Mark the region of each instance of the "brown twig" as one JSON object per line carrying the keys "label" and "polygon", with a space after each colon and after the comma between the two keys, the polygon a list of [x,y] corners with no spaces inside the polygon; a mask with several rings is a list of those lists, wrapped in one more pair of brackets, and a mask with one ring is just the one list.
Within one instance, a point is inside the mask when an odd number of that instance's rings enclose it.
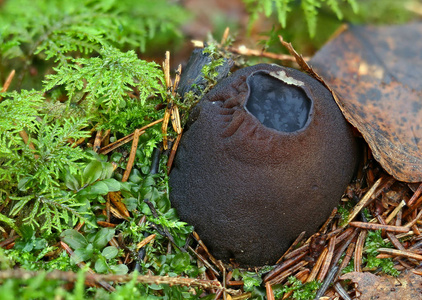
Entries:
{"label": "brown twig", "polygon": [[[12,70],[9,74],[3,86],[1,91],[0,92],[1,93],[3,93],[7,91],[15,75],[15,70]],[[0,96],[0,103],[2,99]]]}
{"label": "brown twig", "polygon": [[166,86],[168,89],[172,87],[172,84],[170,76],[170,53],[171,52],[167,51],[165,53],[165,59],[163,63],[163,69],[165,77],[165,82]]}
{"label": "brown twig", "polygon": [[325,293],[331,283],[335,277],[335,276],[337,273],[339,268],[338,266],[334,266],[327,275],[322,285],[318,291],[316,295],[315,299],[320,299]]}
{"label": "brown twig", "polygon": [[395,225],[397,226],[401,226],[402,224],[402,216],[403,214],[401,209],[397,214],[396,219]]}
{"label": "brown twig", "polygon": [[136,245],[136,250],[139,251],[139,249],[140,249],[146,245],[154,240],[156,236],[156,234],[151,234]]}
{"label": "brown twig", "polygon": [[382,180],[382,178],[381,178],[377,180],[370,189],[359,202],[354,208],[350,214],[348,219],[346,223],[342,226],[344,227],[347,225],[356,217],[363,207],[367,205],[372,198],[372,196],[377,188],[380,184]]}
{"label": "brown twig", "polygon": [[406,258],[414,259],[420,261],[422,261],[422,255],[414,253],[410,251],[405,250],[401,250],[386,248],[379,248],[378,251],[379,253],[383,253],[388,254],[395,256],[408,257]]}
{"label": "brown twig", "polygon": [[417,215],[413,220],[408,223],[404,225],[404,227],[408,227],[409,228],[415,225],[418,220],[422,217],[422,208]]}
{"label": "brown twig", "polygon": [[[132,133],[106,146],[102,147],[99,151],[100,154],[107,154],[117,148],[133,140],[134,138],[134,134],[135,132]],[[140,132],[144,131],[148,128],[153,126],[163,121],[163,118],[159,119],[146,125],[138,129]]]}
{"label": "brown twig", "polygon": [[308,243],[296,249],[285,255],[284,259],[287,260],[300,254],[309,250],[310,246],[310,244]]}
{"label": "brown twig", "polygon": [[121,211],[115,207],[110,205],[109,210],[110,208],[110,213],[115,217],[121,219],[123,219],[127,221],[129,220],[129,217],[128,217],[124,215],[123,215]]}
{"label": "brown twig", "polygon": [[340,265],[339,268],[338,272],[334,281],[336,281],[340,275],[342,270],[348,265],[350,261],[355,250],[355,247],[357,239],[357,232],[356,230],[356,234],[353,235],[353,238],[347,248],[347,250],[343,260]]}
{"label": "brown twig", "polygon": [[421,232],[419,228],[415,223],[414,225],[411,226],[413,227],[411,227],[415,235],[420,236]]}
{"label": "brown twig", "polygon": [[117,226],[118,225],[109,222],[101,221],[97,221],[97,224],[102,227],[108,227],[113,228]]}
{"label": "brown twig", "polygon": [[85,224],[85,222],[78,222],[78,224],[73,228],[75,229],[73,230],[80,231]]}
{"label": "brown twig", "polygon": [[288,277],[292,275],[292,274],[308,264],[308,262],[303,260],[302,261],[290,268],[280,274],[276,277],[269,281],[268,281],[270,285],[280,284],[281,283]]}
{"label": "brown twig", "polygon": [[220,269],[221,273],[223,270],[221,264],[215,257],[211,254],[206,246],[199,236],[194,230],[192,233],[192,235],[197,242],[203,249],[206,253],[213,264]]}
{"label": "brown twig", "polygon": [[[170,101],[167,105],[165,112],[161,130],[162,130],[163,136],[163,146],[164,150],[167,150],[168,144],[167,132],[168,124],[170,119],[171,111],[170,113],[171,106]],[[167,92],[171,91],[173,85],[172,84],[170,76],[170,52],[166,51],[165,55],[165,59],[163,62],[163,68]]]}
{"label": "brown twig", "polygon": [[[340,232],[344,231],[344,228],[339,228],[332,230],[326,234],[320,237],[327,239],[325,240],[328,240],[339,235]],[[338,244],[337,240],[336,238],[336,243]]]}
{"label": "brown twig", "polygon": [[381,194],[381,193],[386,191],[393,185],[396,180],[394,177],[390,176],[384,179],[383,179],[379,187],[374,193],[372,197],[374,199],[378,198]]}
{"label": "brown twig", "polygon": [[[76,141],[72,140],[74,139],[69,139],[68,141],[72,148],[75,148],[79,146],[83,143],[85,142],[86,138],[87,137],[82,137]],[[90,129],[90,134],[92,135],[93,132],[95,132],[97,125],[94,126],[94,127]]]}
{"label": "brown twig", "polygon": [[399,204],[388,216],[385,221],[387,225],[388,224],[391,222],[391,221],[406,204],[406,203],[403,199]]}
{"label": "brown twig", "polygon": [[93,151],[96,153],[100,150],[101,146],[102,134],[102,130],[98,130],[96,134],[96,135],[93,146]]}
{"label": "brown twig", "polygon": [[348,238],[350,238],[348,237],[356,231],[356,229],[354,228],[350,228],[352,227],[348,228],[342,233],[338,236],[336,238],[336,242],[339,243]]}
{"label": "brown twig", "polygon": [[[400,242],[396,236],[391,232],[386,232],[387,236],[392,243],[396,248],[400,250],[404,250],[405,249],[403,245]],[[378,222],[382,225],[386,225],[386,221],[379,215],[377,217]],[[389,226],[388,224],[387,226]]]}
{"label": "brown twig", "polygon": [[275,300],[274,294],[270,283],[268,281],[265,285],[266,290],[267,300]]}
{"label": "brown twig", "polygon": [[346,291],[339,282],[336,282],[334,285],[334,287],[337,292],[342,298],[342,299],[347,300],[351,300],[351,299],[347,292]]}
{"label": "brown twig", "polygon": [[110,192],[109,192],[106,197],[105,209],[106,221],[109,222],[110,222],[111,218],[110,208],[111,206],[111,197],[112,193]]}
{"label": "brown twig", "polygon": [[177,151],[178,146],[182,136],[181,132],[179,135],[178,133],[176,140],[173,145],[168,159],[167,166],[167,172],[170,173],[173,162]]}
{"label": "brown twig", "polygon": [[337,213],[337,208],[334,208],[331,213],[329,217],[322,226],[319,231],[321,234],[325,234],[327,230],[328,226],[331,222]]}
{"label": "brown twig", "polygon": [[220,46],[223,46],[226,42],[228,38],[230,30],[229,27],[226,27],[221,40],[220,42]]}
{"label": "brown twig", "polygon": [[276,264],[279,264],[290,251],[298,245],[302,240],[306,233],[306,231],[302,231],[296,239],[282,256],[277,260]]}
{"label": "brown twig", "polygon": [[302,260],[308,253],[309,252],[305,252],[289,260],[284,261],[284,262],[277,266],[264,277],[263,281],[266,282],[272,279],[277,276],[282,272],[293,265],[294,265]]}
{"label": "brown twig", "polygon": [[413,206],[414,203],[415,205],[416,200],[421,196],[422,192],[422,183],[421,183],[416,190],[412,196],[409,200],[407,204],[409,207]]}
{"label": "brown twig", "polygon": [[14,236],[8,238],[0,242],[0,248],[4,248],[8,246],[10,244],[14,242],[15,242],[15,240],[19,237],[18,235],[14,235]]}
{"label": "brown twig", "polygon": [[324,248],[324,249],[317,260],[310,274],[307,279],[307,282],[314,281],[326,257],[328,252],[328,248]]}
{"label": "brown twig", "polygon": [[334,252],[334,250],[336,242],[336,237],[334,236],[329,240],[328,247],[328,251],[323,264],[322,263],[321,269],[317,278],[318,281],[323,281],[328,271],[331,264]]}
{"label": "brown twig", "polygon": [[354,221],[356,222],[350,222],[350,226],[364,229],[375,230],[385,230],[389,232],[402,233],[406,233],[410,231],[409,227],[399,226],[385,225],[373,223],[364,222],[360,222]]}
{"label": "brown twig", "polygon": [[135,159],[137,149],[139,140],[139,136],[146,132],[145,131],[141,131],[138,129],[136,129],[134,133],[134,136],[132,144],[131,150],[127,164],[125,171],[122,178],[122,182],[126,182],[128,179],[132,169]]}
{"label": "brown twig", "polygon": [[357,272],[362,272],[361,266],[362,264],[362,257],[363,249],[367,234],[367,232],[366,230],[362,230],[360,233],[358,238],[356,242],[356,246],[354,254],[354,271]]}
{"label": "brown twig", "polygon": [[411,214],[416,209],[422,204],[422,195],[421,197],[422,191],[422,182],[418,187],[417,189],[409,200],[407,204],[407,206],[410,208],[404,213],[403,217],[405,218]]}
{"label": "brown twig", "polygon": [[[107,196],[109,197],[107,198],[114,206],[119,212],[120,214],[126,218],[130,218],[130,214],[126,206],[123,201],[122,195],[120,191],[115,191],[117,192],[109,192]],[[113,209],[111,205],[110,205],[107,207],[110,212]],[[109,219],[109,212],[107,212],[107,216]]]}
{"label": "brown twig", "polygon": [[109,129],[107,129],[102,136],[101,141],[100,145],[101,144],[108,145],[109,143],[109,138],[111,130]]}
{"label": "brown twig", "polygon": [[172,95],[175,96],[176,96],[177,90],[181,77],[182,70],[182,66],[183,65],[179,64],[177,69],[176,71],[175,80],[172,89]]}
{"label": "brown twig", "polygon": [[189,245],[188,249],[195,254],[198,258],[204,265],[204,266],[212,272],[216,277],[221,275],[219,273],[201,254],[200,254],[194,249],[190,246]]}
{"label": "brown twig", "polygon": [[[242,46],[236,47],[230,47],[227,49],[231,52],[242,55],[247,56],[252,56],[269,58],[271,59],[283,61],[291,61],[295,62],[296,60],[294,56],[285,54],[279,54],[268,52],[266,52],[263,48],[262,50],[258,50],[250,49],[243,45]],[[310,59],[311,58],[307,57],[302,58],[307,61],[310,60]]]}
{"label": "brown twig", "polygon": [[[358,231],[358,229],[355,229],[352,235],[350,235],[346,241],[335,251],[335,254],[332,260],[332,261],[331,265],[333,266],[337,264],[343,254],[352,242],[353,241],[357,239]],[[337,243],[337,237],[336,239],[336,245]]]}

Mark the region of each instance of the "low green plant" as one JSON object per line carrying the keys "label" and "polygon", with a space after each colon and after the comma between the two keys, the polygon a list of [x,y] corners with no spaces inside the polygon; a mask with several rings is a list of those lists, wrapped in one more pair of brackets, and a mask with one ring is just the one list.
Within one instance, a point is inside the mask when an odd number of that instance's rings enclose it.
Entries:
{"label": "low green plant", "polygon": [[364,250],[366,255],[363,259],[363,263],[366,267],[371,269],[374,268],[380,268],[383,273],[394,276],[397,276],[401,273],[396,269],[394,267],[394,261],[390,258],[380,259],[375,257],[379,254],[378,249],[381,248],[393,248],[392,242],[385,242],[381,235],[381,230],[375,231],[369,231],[366,239],[365,244]]}
{"label": "low green plant", "polygon": [[102,228],[96,232],[88,235],[86,237],[74,229],[66,229],[61,235],[62,240],[75,250],[74,251],[71,257],[73,262],[77,264],[81,262],[92,262],[94,269],[97,273],[103,273],[126,274],[128,271],[128,267],[124,264],[116,264],[116,257],[118,256],[119,252],[118,248],[114,246],[106,246],[108,243],[115,235],[115,230],[110,228]]}
{"label": "low green plant", "polygon": [[[382,259],[375,257],[379,254],[378,249],[381,248],[393,248],[393,245],[389,242],[384,241],[381,235],[381,231],[380,230],[376,231],[368,231],[368,233],[365,241],[364,252],[362,259],[362,268],[374,269],[385,274],[391,275],[396,277],[401,273],[396,269],[394,267],[394,261],[390,258],[384,258]],[[342,271],[343,274],[349,273],[354,271],[354,262],[353,257],[348,265]]]}
{"label": "low green plant", "polygon": [[[123,52],[110,46],[107,46],[99,50],[99,57],[81,58],[70,59],[72,64],[61,65],[54,69],[56,73],[46,76],[44,91],[48,91],[62,85],[66,92],[68,107],[75,103],[85,108],[85,113],[100,118],[97,122],[104,123],[111,117],[127,106],[127,103],[137,103],[140,109],[146,107],[146,98],[165,97],[165,91],[162,85],[164,78],[163,73],[157,64],[138,59],[134,51]],[[137,93],[137,101],[132,100],[129,94],[135,89]],[[149,104],[150,111],[143,111],[146,116],[152,117],[153,110]],[[84,99],[80,99],[80,94],[84,94]],[[106,128],[111,129],[116,132],[116,128]]]}
{"label": "low green plant", "polygon": [[[67,104],[60,107],[61,101],[52,99],[48,101],[39,92],[27,91],[4,93],[0,113],[0,167],[0,180],[3,194],[16,202],[9,215],[14,216],[22,213],[27,204],[32,205],[28,212],[24,213],[23,222],[38,226],[49,231],[54,227],[61,231],[63,225],[70,226],[78,219],[85,221],[90,211],[80,211],[82,203],[76,199],[84,193],[88,194],[92,192],[103,195],[114,189],[99,189],[107,184],[112,185],[111,172],[107,177],[108,181],[93,184],[100,176],[85,180],[82,172],[89,172],[92,154],[79,147],[73,147],[72,141],[89,137],[90,132],[85,129],[91,126],[113,130],[114,134],[127,131],[131,127],[124,126],[118,113],[126,104],[140,113],[132,126],[144,125],[161,116],[153,107],[165,96],[162,72],[156,64],[139,60],[133,51],[124,53],[109,47],[99,51],[102,57],[71,59],[75,64],[64,64],[58,67],[56,73],[46,77],[44,90],[47,92],[52,89],[63,86]],[[150,135],[149,144],[153,146],[160,140],[161,134]],[[29,141],[25,142],[19,134],[24,130],[29,134]],[[138,96],[136,100],[130,99],[129,92],[136,89]],[[51,108],[52,102],[56,102],[59,108],[52,112],[47,107]],[[83,192],[79,192],[80,187],[95,184]],[[43,216],[43,224],[39,224],[39,216]],[[84,101],[77,97],[85,94]],[[114,123],[106,123],[110,117]],[[76,179],[79,175],[81,182]],[[103,163],[98,167],[105,167]]]}
{"label": "low green plant", "polygon": [[[261,277],[262,273],[253,272],[239,269],[234,269],[232,275],[235,280],[239,280],[242,279],[244,283],[244,287],[243,287],[245,292],[250,292],[261,285],[262,281]],[[264,269],[263,272],[265,271]]]}
{"label": "low green plant", "polygon": [[[299,1],[285,0],[242,0],[247,6],[251,22],[254,22],[262,12],[268,19],[274,12],[276,15],[281,27],[285,28],[287,23],[287,16],[292,10],[297,9],[296,6],[300,6],[304,14],[310,36],[314,37],[316,32],[316,28],[318,12],[323,6],[327,6],[336,16],[339,20],[343,19],[343,13],[341,8],[342,4],[340,0],[303,0]],[[358,2],[355,0],[345,0],[345,2],[351,6],[355,14],[358,10]]]}
{"label": "low green plant", "polygon": [[[14,68],[21,74],[18,86],[22,84],[39,87],[44,72],[56,62],[60,64],[68,64],[70,59],[76,56],[97,53],[102,47],[109,46],[119,47],[124,49],[130,47],[144,51],[148,42],[159,37],[163,40],[180,36],[180,25],[188,19],[188,13],[184,9],[165,0],[158,0],[153,2],[129,0],[121,1],[78,0],[65,3],[59,0],[47,1],[11,0],[4,3],[1,8],[0,13],[0,74],[7,76],[4,70]],[[21,82],[28,72],[31,66],[36,66],[38,75],[32,81],[29,77],[26,82]],[[5,78],[1,77],[2,83]]]}
{"label": "low green plant", "polygon": [[310,300],[315,299],[316,294],[319,289],[322,286],[322,282],[314,281],[303,283],[300,280],[293,276],[288,277],[288,286],[287,284],[279,288],[274,288],[274,295],[276,299],[282,299],[283,295],[287,293],[292,292],[291,299],[300,300]]}

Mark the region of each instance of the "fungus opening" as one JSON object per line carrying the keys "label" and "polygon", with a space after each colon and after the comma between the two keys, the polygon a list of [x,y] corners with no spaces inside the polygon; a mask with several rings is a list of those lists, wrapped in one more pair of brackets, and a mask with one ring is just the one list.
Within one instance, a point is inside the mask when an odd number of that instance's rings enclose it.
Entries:
{"label": "fungus opening", "polygon": [[247,82],[250,89],[249,97],[246,101],[246,109],[260,121],[264,126],[284,132],[294,132],[304,127],[307,123],[312,103],[304,91],[299,87],[291,85],[273,77],[267,73],[261,72],[256,72],[248,77]]}

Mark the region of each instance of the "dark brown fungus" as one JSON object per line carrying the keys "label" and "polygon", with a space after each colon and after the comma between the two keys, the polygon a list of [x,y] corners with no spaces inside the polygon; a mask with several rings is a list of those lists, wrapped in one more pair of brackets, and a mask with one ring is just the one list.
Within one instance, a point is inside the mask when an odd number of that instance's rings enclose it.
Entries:
{"label": "dark brown fungus", "polygon": [[170,177],[170,197],[182,220],[194,225],[199,235],[217,258],[227,261],[232,257],[243,266],[257,266],[274,263],[302,231],[306,230],[308,234],[314,233],[330,214],[352,177],[357,160],[357,146],[350,127],[343,117],[329,91],[315,79],[299,71],[274,65],[261,64],[239,70],[215,86],[199,103],[192,113],[194,121],[183,135]]}

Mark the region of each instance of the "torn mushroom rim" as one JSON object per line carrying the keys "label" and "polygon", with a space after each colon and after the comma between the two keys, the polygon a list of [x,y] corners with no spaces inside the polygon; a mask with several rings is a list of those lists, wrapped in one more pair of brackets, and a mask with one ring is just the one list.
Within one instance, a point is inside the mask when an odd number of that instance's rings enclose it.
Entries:
{"label": "torn mushroom rim", "polygon": [[[244,110],[250,115],[258,122],[267,129],[271,131],[276,132],[281,135],[297,135],[301,133],[306,130],[313,119],[314,113],[314,101],[309,90],[305,85],[305,83],[301,81],[287,75],[285,70],[272,71],[266,70],[260,70],[250,73],[246,80],[248,91],[243,104],[242,105]],[[251,92],[251,87],[249,81],[255,74],[265,74],[279,80],[288,85],[294,86],[300,88],[306,95],[311,103],[309,112],[307,120],[304,126],[296,131],[288,132],[281,131],[273,128],[268,127],[261,123],[256,116],[255,116],[246,108]]]}

